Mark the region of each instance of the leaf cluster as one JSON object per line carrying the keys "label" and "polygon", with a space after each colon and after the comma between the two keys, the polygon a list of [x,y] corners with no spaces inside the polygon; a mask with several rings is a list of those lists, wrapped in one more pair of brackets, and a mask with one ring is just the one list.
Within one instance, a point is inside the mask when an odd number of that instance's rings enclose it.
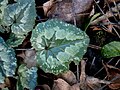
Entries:
{"label": "leaf cluster", "polygon": [[[74,62],[77,66],[85,53],[86,53],[88,45],[90,40],[88,36],[85,32],[87,29],[89,25],[89,23],[84,32],[82,30],[73,25],[69,24],[57,19],[52,19],[45,22],[39,23],[35,25],[36,16],[37,16],[36,12],[35,1],[33,0],[17,0],[13,3],[9,4],[9,0],[1,0],[0,3],[0,33],[5,34],[9,34],[7,40],[3,38],[5,37],[0,36],[0,83],[4,83],[6,77],[14,77],[17,79],[17,90],[24,90],[24,88],[29,88],[27,89],[33,90],[37,84],[37,69],[40,68],[47,73],[52,73],[57,75],[64,72],[69,70],[69,63]],[[33,32],[30,38],[30,42],[32,46],[32,50],[33,48],[35,50],[33,58],[31,55],[31,54],[26,57],[24,57],[31,60],[29,61],[32,62],[36,61],[35,66],[29,67],[24,63],[19,66],[20,65],[17,65],[18,58],[16,58],[16,55],[15,48],[22,44],[25,39],[28,35],[29,32]],[[120,56],[120,42],[118,42],[114,41],[104,46],[101,51],[104,57],[108,58],[118,56]],[[100,14],[96,14],[90,21],[93,21]],[[15,76],[15,72],[17,72],[17,75]],[[33,61],[29,58],[31,58],[31,56],[33,60]]]}

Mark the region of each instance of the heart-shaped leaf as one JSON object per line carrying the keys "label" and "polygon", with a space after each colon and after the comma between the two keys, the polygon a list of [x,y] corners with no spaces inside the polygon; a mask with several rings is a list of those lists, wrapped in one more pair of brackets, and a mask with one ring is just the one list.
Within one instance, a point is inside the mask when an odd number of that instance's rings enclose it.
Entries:
{"label": "heart-shaped leaf", "polygon": [[34,30],[32,32],[31,42],[33,47],[37,50],[37,61],[41,68],[46,72],[57,74],[58,74],[65,71],[69,69],[69,64],[72,60],[73,61],[77,64],[78,64],[80,60],[86,52],[87,47],[89,42],[89,38],[86,34],[86,33],[82,31],[78,28],[77,29],[74,25],[68,24],[66,23],[56,19],[52,19],[42,23],[38,24]]}
{"label": "heart-shaped leaf", "polygon": [[37,68],[35,67],[27,68],[26,65],[23,64],[19,66],[18,72],[19,76],[17,84],[17,90],[24,90],[24,88],[26,88],[30,90],[34,90],[36,85],[37,85]]}
{"label": "heart-shaped leaf", "polygon": [[7,6],[4,11],[4,15],[2,24],[4,25],[2,26],[10,26],[12,31],[12,33],[19,35],[24,35],[25,33],[25,35],[30,31],[32,30],[35,23],[36,14],[35,5],[35,1],[33,0],[18,0],[18,2],[16,3],[7,5]]}
{"label": "heart-shaped leaf", "polygon": [[[11,30],[12,34],[7,41],[9,44],[9,46],[14,47],[18,46],[18,45],[22,44],[23,40],[25,39],[25,35],[27,35],[27,33],[33,29],[35,22],[36,15],[35,2],[34,0],[17,0],[17,2],[13,4],[11,4],[5,5],[5,1],[6,1],[7,4],[7,0],[6,0],[3,2],[3,1],[1,2],[3,6],[5,6],[4,10],[2,9],[0,10],[5,11],[2,14],[3,17],[2,18],[0,28],[0,32],[4,33],[4,31],[10,32]],[[1,14],[0,16],[1,18]]]}
{"label": "heart-shaped leaf", "polygon": [[13,49],[8,47],[4,41],[2,37],[0,37],[0,83],[3,83],[4,82],[4,78],[9,76],[13,76],[15,73],[16,68],[17,66],[16,62],[15,53]]}
{"label": "heart-shaped leaf", "polygon": [[102,47],[102,48],[101,52],[104,57],[109,58],[113,57],[120,56],[120,42],[118,41],[114,41],[112,42],[111,42]]}

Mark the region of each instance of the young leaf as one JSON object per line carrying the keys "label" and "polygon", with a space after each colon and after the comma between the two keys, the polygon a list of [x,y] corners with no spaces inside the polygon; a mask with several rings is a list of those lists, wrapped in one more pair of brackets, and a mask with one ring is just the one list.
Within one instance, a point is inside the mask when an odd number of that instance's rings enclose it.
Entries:
{"label": "young leaf", "polygon": [[32,43],[33,48],[34,48],[39,52],[35,53],[37,54],[37,61],[41,68],[46,72],[57,74],[58,74],[65,71],[69,69],[69,64],[72,60],[73,61],[77,64],[78,64],[81,58],[82,58],[86,51],[89,41],[89,39],[85,32],[81,31],[80,29],[75,27],[74,25],[68,24],[64,22],[60,21],[56,19],[52,19],[45,22],[41,23],[36,26],[35,30],[32,31],[31,43]]}
{"label": "young leaf", "polygon": [[8,46],[12,47],[16,47],[21,44],[22,44],[22,43],[25,38],[25,36],[21,35],[23,36],[16,36],[15,34],[11,33],[9,38],[6,42]]}
{"label": "young leaf", "polygon": [[5,82],[3,81],[5,77],[12,76],[16,73],[15,72],[17,66],[16,62],[15,53],[13,49],[8,47],[6,43],[4,41],[2,37],[0,37],[0,82],[1,80],[0,84],[1,83]]}
{"label": "young leaf", "polygon": [[120,56],[120,42],[118,41],[114,41],[112,42],[111,42],[102,47],[102,48],[101,52],[104,57],[109,58],[113,57]]}
{"label": "young leaf", "polygon": [[18,73],[19,75],[17,85],[17,90],[24,90],[24,88],[26,88],[30,90],[34,90],[36,85],[37,85],[37,68],[35,67],[31,67],[30,69],[26,67],[27,66],[23,64],[19,66]]}
{"label": "young leaf", "polygon": [[4,11],[3,23],[2,21],[3,26],[9,26],[11,27],[12,33],[19,35],[24,35],[25,33],[25,36],[28,32],[32,30],[35,23],[36,14],[35,7],[35,1],[33,0],[18,0],[18,2],[16,3],[7,5],[7,6]]}
{"label": "young leaf", "polygon": [[85,32],[87,30],[91,22],[95,20],[99,15],[100,17],[100,13],[98,13],[94,15],[90,20],[85,29]]}

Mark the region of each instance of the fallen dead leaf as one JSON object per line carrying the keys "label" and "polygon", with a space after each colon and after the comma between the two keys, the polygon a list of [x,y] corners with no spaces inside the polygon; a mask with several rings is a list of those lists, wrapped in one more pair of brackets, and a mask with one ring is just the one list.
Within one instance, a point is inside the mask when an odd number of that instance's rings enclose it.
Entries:
{"label": "fallen dead leaf", "polygon": [[32,49],[30,50],[26,50],[26,51],[21,53],[16,56],[18,56],[24,59],[24,63],[26,64],[28,68],[35,66],[36,66],[36,61],[35,57],[36,55],[36,51]]}
{"label": "fallen dead leaf", "polygon": [[49,86],[46,84],[42,84],[44,85],[40,85],[36,86],[35,90],[51,90]]}
{"label": "fallen dead leaf", "polygon": [[89,28],[92,28],[93,32],[94,31],[102,30],[102,28],[95,26],[93,26]]}
{"label": "fallen dead leaf", "polygon": [[23,60],[25,57],[25,53],[22,51],[21,53],[17,54],[17,56],[22,58]]}
{"label": "fallen dead leaf", "polygon": [[9,78],[5,78],[4,83],[0,84],[0,88],[11,87],[11,84]]}
{"label": "fallen dead leaf", "polygon": [[106,70],[108,78],[108,80],[111,80],[111,84],[107,85],[112,89],[118,89],[116,90],[120,89],[120,69],[113,66],[107,64],[103,64]]}
{"label": "fallen dead leaf", "polygon": [[69,89],[72,90],[80,90],[80,86],[79,88],[80,84],[78,83],[76,84],[75,84]]}
{"label": "fallen dead leaf", "polygon": [[51,8],[53,6],[54,0],[51,0],[47,1],[47,2],[43,4],[44,15],[47,15],[47,13]]}
{"label": "fallen dead leaf", "polygon": [[6,77],[4,81],[4,83],[0,84],[0,90],[6,88],[6,87],[10,89],[10,90],[14,90],[15,89],[16,79],[12,77]]}
{"label": "fallen dead leaf", "polygon": [[11,83],[9,78],[5,78],[5,83],[7,87],[11,87]]}
{"label": "fallen dead leaf", "polygon": [[75,21],[73,20],[76,20],[77,25],[78,25],[80,26],[82,22],[83,24],[84,20],[86,17],[87,16],[89,15],[92,9],[93,1],[94,0],[63,0],[59,1],[57,0],[57,1],[51,8],[47,14],[48,17],[51,18],[55,18],[60,19],[67,22],[75,24],[74,23]]}
{"label": "fallen dead leaf", "polygon": [[72,78],[76,76],[69,77],[70,75],[74,75],[70,72],[72,71],[69,71],[65,73],[61,76],[63,79],[59,78],[56,80],[54,80],[54,84],[52,90],[99,90],[101,88],[101,84],[107,84],[107,85],[111,83],[110,81],[103,80],[97,79],[99,78],[91,77],[86,75],[85,70],[86,63],[83,59],[81,62],[81,72],[80,79],[80,83],[78,83],[71,85],[67,82],[64,80],[62,80],[67,78],[68,81],[70,77],[70,82],[74,79]]}
{"label": "fallen dead leaf", "polygon": [[113,32],[112,28],[113,30],[113,25],[109,24],[111,25],[106,26],[108,27],[107,32],[112,33]]}
{"label": "fallen dead leaf", "polygon": [[28,68],[35,66],[36,66],[36,59],[35,58],[36,54],[35,50],[26,50],[25,52],[25,56],[26,56],[24,60],[25,64],[26,63]]}
{"label": "fallen dead leaf", "polygon": [[60,78],[56,79],[58,80],[54,80],[54,84],[52,90],[80,90],[79,85],[81,84],[78,83],[71,86],[72,85],[70,85],[64,80]]}
{"label": "fallen dead leaf", "polygon": [[110,5],[110,3],[119,2],[120,0],[107,0]]}
{"label": "fallen dead leaf", "polygon": [[65,80],[58,78],[60,79],[54,80],[54,84],[52,90],[70,90],[70,86]]}
{"label": "fallen dead leaf", "polygon": [[1,84],[0,85],[0,89],[5,88],[7,86],[5,85],[7,84],[3,83]]}
{"label": "fallen dead leaf", "polygon": [[97,89],[101,88],[101,84],[107,84],[107,85],[111,83],[110,81],[102,80],[99,79],[94,77],[87,76],[86,81],[88,89],[86,90],[99,90]]}
{"label": "fallen dead leaf", "polygon": [[81,62],[81,69],[80,82],[80,89],[85,90],[99,90],[100,87],[101,89],[101,84],[107,84],[107,85],[111,83],[111,82],[105,80],[101,80],[97,78],[88,76],[85,74],[85,69],[86,63],[83,59]]}
{"label": "fallen dead leaf", "polygon": [[73,84],[77,83],[77,81],[76,77],[73,72],[69,70],[69,71],[66,72],[58,75],[58,78],[62,78],[63,79],[68,83],[71,85],[75,85]]}

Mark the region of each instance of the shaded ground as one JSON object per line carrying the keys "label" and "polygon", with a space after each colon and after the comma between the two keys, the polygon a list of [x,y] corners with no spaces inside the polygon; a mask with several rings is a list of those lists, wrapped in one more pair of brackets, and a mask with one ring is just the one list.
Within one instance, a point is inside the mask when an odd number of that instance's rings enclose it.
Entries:
{"label": "shaded ground", "polygon": [[[120,57],[113,58],[107,59],[103,58],[101,55],[100,47],[101,47],[106,44],[112,41],[118,41],[120,40],[118,36],[116,34],[114,30],[113,29],[111,33],[109,30],[109,28],[108,27],[105,31],[103,26],[104,25],[102,25],[104,21],[104,20],[99,21],[102,23],[96,23],[95,25],[91,25],[87,30],[87,34],[89,35],[90,39],[90,46],[89,46],[87,51],[85,55],[84,56],[85,59],[87,63],[86,66],[86,74],[90,76],[93,76],[100,79],[105,79],[106,75],[107,75],[102,63],[103,62],[109,63],[109,64],[114,66],[120,68],[120,61],[119,63]],[[38,72],[40,76],[39,79],[39,84],[48,84],[51,88],[53,84],[53,80],[56,79],[53,75],[47,74],[46,74],[40,69]],[[106,4],[104,0],[98,0],[99,3],[98,3],[100,7],[103,11],[105,14],[108,10],[109,11],[108,5]],[[43,9],[42,8],[38,8],[38,14],[41,18],[42,19],[46,19],[46,18],[43,13]],[[72,64],[71,62],[70,66],[70,70],[74,72],[76,75],[76,67],[73,62]],[[97,7],[95,3],[94,4],[95,7],[94,10],[95,13],[93,14],[97,13],[101,13],[100,9]],[[84,20],[86,21],[79,27],[82,28],[84,31],[85,26],[84,26],[89,20],[89,16],[88,18]],[[111,8],[114,7],[114,4],[113,4],[115,1],[113,0],[114,2],[110,1],[108,1],[109,5]],[[37,3],[38,6],[43,4],[43,3],[47,1],[36,0],[36,2],[39,2],[39,4]],[[109,20],[114,23],[119,23],[114,20],[114,17],[110,17]],[[110,89],[107,85],[106,87],[101,90],[110,90]],[[120,33],[120,32],[119,28],[116,28],[117,32]],[[120,19],[119,16],[116,16],[117,21],[118,20]],[[94,30],[93,30],[96,26],[97,28]],[[109,25],[105,25],[106,27]],[[117,2],[115,3],[120,3],[118,2],[116,1]],[[91,27],[95,26],[94,27],[94,28]]]}
{"label": "shaded ground", "polygon": [[[120,35],[119,37],[120,31],[120,16],[119,11],[120,13],[120,6],[118,10],[118,11],[114,12],[116,11],[111,12],[111,9],[115,7],[116,4],[120,4],[120,0],[99,0],[95,2],[94,0],[86,0],[91,2],[91,5],[89,6],[83,6],[89,8],[91,8],[87,11],[82,12],[83,15],[78,17],[81,17],[74,20],[78,21],[77,22],[76,25],[82,29],[83,30],[85,30],[87,24],[90,23],[90,25],[86,30],[86,32],[90,38],[90,43],[86,53],[83,58],[86,62],[86,66],[85,71],[86,75],[90,76],[103,80],[108,80],[108,78],[106,77],[108,74],[105,68],[105,67],[110,70],[109,74],[110,76],[110,73],[116,70],[115,75],[119,74],[120,76],[119,68],[120,70],[120,58],[119,56],[117,57],[107,59],[102,57],[101,52],[101,47],[108,43],[112,41],[120,41]],[[59,7],[59,6],[54,7],[54,5],[49,8],[48,12],[49,12],[48,16],[46,15],[45,14],[43,8],[43,4],[49,0],[35,0],[36,2],[36,8],[38,16],[36,20],[36,24],[39,23],[40,23],[52,18],[58,18],[69,23],[75,24],[73,19],[69,19],[64,16],[62,17],[59,16],[62,14],[64,13],[59,14],[60,12],[56,14],[56,12],[54,8]],[[58,76],[56,76],[52,74],[45,73],[44,71],[39,68],[38,71],[38,85],[36,88],[36,90],[50,90],[45,86],[44,88],[43,84],[47,85],[51,88],[53,87],[54,81],[58,79]],[[105,16],[106,13],[110,11],[113,15],[108,18],[106,16],[105,20],[104,18],[99,21],[98,19],[98,21],[94,23],[90,22],[91,17],[93,16],[97,13],[101,13],[100,17]],[[31,31],[26,39],[25,39],[23,44],[18,47],[21,48],[31,48],[31,44],[30,44],[29,40],[31,36]],[[70,69],[77,77],[77,69],[76,65],[72,62],[70,65]],[[109,90],[113,90],[113,87],[112,88],[109,86],[105,84],[101,84],[100,88],[99,90]],[[13,90],[12,86],[15,87],[14,84],[16,81],[14,79],[10,78],[12,82],[11,83],[11,90]],[[113,70],[113,71],[108,67],[107,67],[106,63],[119,69],[112,68]],[[119,90],[120,88],[120,81],[119,79],[117,84],[119,84],[116,90]],[[84,89],[82,90],[97,90],[99,89]],[[21,53],[23,51],[16,51],[17,54]],[[79,67],[80,71],[79,72],[81,75],[81,64]],[[18,58],[21,62],[23,59],[19,57]],[[7,39],[6,35],[2,35],[3,37]],[[68,2],[71,0],[64,0]],[[114,24],[109,24],[109,22],[113,23]],[[90,14],[84,15],[84,14],[88,13]],[[112,86],[114,86],[117,87],[117,86],[115,86],[116,83]],[[55,15],[53,15],[49,14],[51,13]],[[90,12],[93,10],[93,13]],[[68,7],[66,6],[67,7],[63,9],[65,9]],[[94,7],[94,8],[91,7],[95,6]],[[106,20],[109,19],[109,21]],[[114,26],[115,30],[113,28]],[[20,63],[19,61],[18,64]],[[58,89],[53,89],[56,90]],[[111,75],[113,75],[112,73]],[[73,90],[75,90],[74,88]],[[83,1],[84,3],[84,0]]]}

